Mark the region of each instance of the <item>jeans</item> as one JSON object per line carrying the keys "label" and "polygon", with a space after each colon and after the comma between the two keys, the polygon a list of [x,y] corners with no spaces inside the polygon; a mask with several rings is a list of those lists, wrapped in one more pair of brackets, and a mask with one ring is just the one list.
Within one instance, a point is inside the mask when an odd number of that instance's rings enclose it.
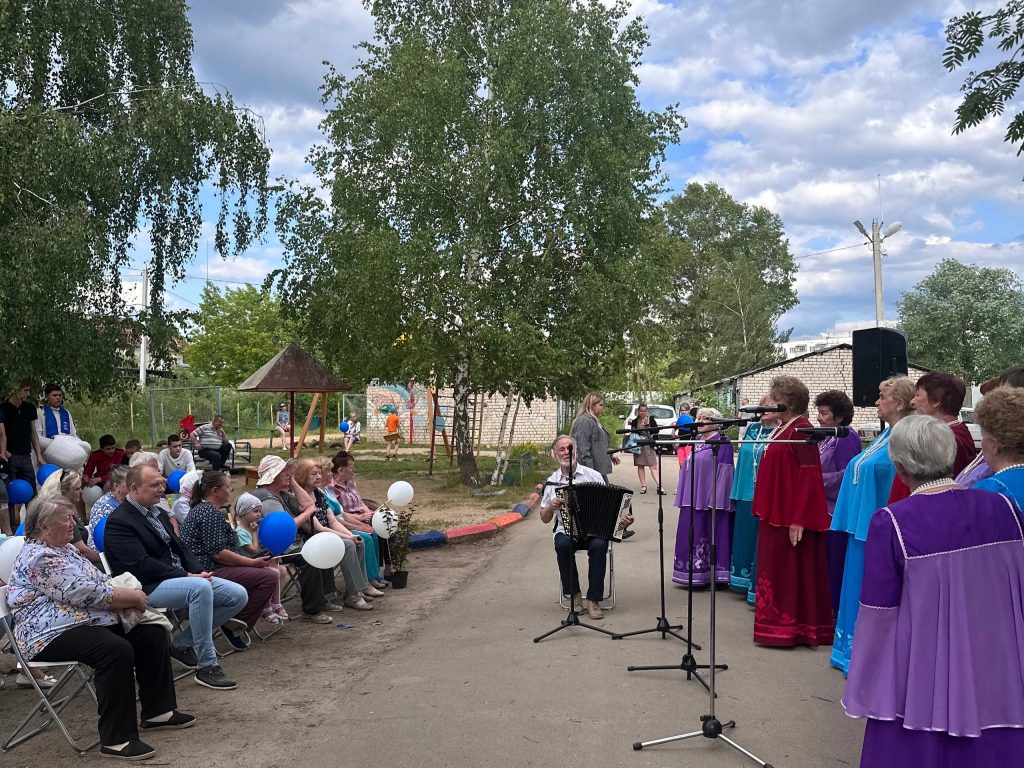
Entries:
{"label": "jeans", "polygon": [[604,579],[606,568],[608,540],[594,537],[576,541],[560,531],[555,537],[554,543],[561,582],[562,593],[568,597],[580,592],[579,579],[574,553],[582,549],[587,549],[589,562],[587,599],[600,603],[604,596]]}
{"label": "jeans", "polygon": [[214,576],[209,579],[197,577],[184,577],[165,580],[149,594],[149,605],[155,608],[188,609],[189,627],[172,640],[172,645],[177,648],[192,647],[197,656],[200,669],[218,665],[212,634],[213,628],[221,625],[228,619],[236,615],[248,602],[248,594],[243,586]]}
{"label": "jeans", "polygon": [[209,448],[201,448],[197,451],[200,457],[209,461],[214,470],[220,470],[228,461],[232,451],[232,447],[230,443],[226,441],[217,449]]}
{"label": "jeans", "polygon": [[347,591],[350,597],[357,597],[357,593],[368,587],[368,581],[364,550],[365,546],[364,541],[360,538],[355,541],[344,539],[345,553],[340,564]]}

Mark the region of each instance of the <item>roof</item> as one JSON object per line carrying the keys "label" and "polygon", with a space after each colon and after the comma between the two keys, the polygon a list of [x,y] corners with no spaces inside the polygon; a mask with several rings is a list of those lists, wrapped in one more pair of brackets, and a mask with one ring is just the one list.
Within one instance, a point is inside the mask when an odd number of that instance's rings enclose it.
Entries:
{"label": "roof", "polygon": [[346,382],[338,378],[296,344],[291,343],[273,358],[245,380],[237,389],[241,391],[276,392],[347,392],[351,389]]}

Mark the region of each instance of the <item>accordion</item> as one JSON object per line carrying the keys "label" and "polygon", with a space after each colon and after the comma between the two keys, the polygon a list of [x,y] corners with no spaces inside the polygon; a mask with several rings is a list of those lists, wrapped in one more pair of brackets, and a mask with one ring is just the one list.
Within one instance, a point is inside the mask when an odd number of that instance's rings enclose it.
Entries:
{"label": "accordion", "polygon": [[618,486],[592,482],[561,486],[555,491],[562,503],[559,511],[563,528],[568,536],[575,539],[593,537],[621,541],[625,528],[621,523],[622,516],[629,510],[632,493],[629,489]]}

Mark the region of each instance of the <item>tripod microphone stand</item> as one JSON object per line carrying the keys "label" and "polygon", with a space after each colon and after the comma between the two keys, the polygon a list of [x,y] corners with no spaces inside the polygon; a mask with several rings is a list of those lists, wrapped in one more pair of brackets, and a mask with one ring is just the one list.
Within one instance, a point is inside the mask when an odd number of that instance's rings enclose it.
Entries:
{"label": "tripod microphone stand", "polygon": [[[720,667],[716,663],[716,590],[713,575],[711,584],[710,603],[709,686],[709,707],[708,714],[701,715],[701,730],[645,742],[634,742],[633,749],[638,751],[646,747],[703,736],[709,739],[719,739],[752,760],[763,768],[773,767],[723,734],[723,729],[736,726],[735,720],[723,722],[715,715],[715,670]],[[720,447],[730,442],[727,437],[720,441],[716,440],[710,443],[713,454],[715,471],[712,475],[712,503],[710,507],[710,529],[709,544],[711,568],[714,569],[717,558],[716,516],[717,512],[715,498],[717,494],[717,460]],[[691,583],[692,581],[692,547],[691,549]],[[691,505],[691,516],[694,509]]]}
{"label": "tripod microphone stand", "polygon": [[[662,480],[662,455],[657,450],[658,440],[655,438],[639,445],[654,445],[658,464],[658,523],[659,545],[659,571],[660,603],[661,613],[656,619],[656,625],[650,628],[622,633],[613,636],[614,640],[651,633],[660,633],[663,640],[670,635],[686,643],[688,647],[700,650],[701,646],[690,640],[689,632],[685,636],[678,633],[674,630],[682,629],[682,625],[673,625],[667,620],[665,578],[664,513],[663,502],[664,496]],[[621,431],[635,434],[642,433],[651,433],[652,439],[659,428],[651,428]],[[695,426],[685,425],[691,433],[697,430]],[[638,667],[629,667],[628,670],[641,669]],[[691,521],[691,546],[692,544],[692,519]]]}
{"label": "tripod microphone stand", "polygon": [[[578,613],[575,609],[574,597],[580,590],[579,579],[575,563],[575,550],[572,554],[573,561],[570,566],[569,577],[570,589],[568,615],[562,620],[558,626],[534,638],[532,642],[536,643],[566,628],[576,626],[591,630],[614,637],[616,633],[581,621]],[[568,450],[569,469],[568,476],[568,499],[573,494],[573,478],[575,471],[572,443],[569,443]],[[572,539],[575,545],[576,539],[567,529],[564,534]],[[561,514],[560,510],[554,514]],[[571,515],[572,511],[566,510]]]}

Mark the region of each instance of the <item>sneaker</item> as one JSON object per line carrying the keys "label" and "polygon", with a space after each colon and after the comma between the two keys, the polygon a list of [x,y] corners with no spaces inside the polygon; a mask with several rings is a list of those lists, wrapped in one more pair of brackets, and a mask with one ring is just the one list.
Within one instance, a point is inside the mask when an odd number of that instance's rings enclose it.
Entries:
{"label": "sneaker", "polygon": [[361,592],[366,597],[376,598],[379,597],[383,597],[385,593],[379,589],[374,586],[372,582]]}
{"label": "sneaker", "polygon": [[269,605],[264,608],[261,614],[261,618],[267,623],[275,625],[279,625],[282,620],[278,614]]}
{"label": "sneaker", "polygon": [[[53,688],[57,682],[56,678],[45,673],[42,678],[37,678],[35,681],[39,688],[45,690]],[[16,684],[19,687],[32,687],[32,682],[29,676],[22,672],[17,675]]]}
{"label": "sneaker", "polygon": [[603,619],[604,615],[599,603],[588,599],[586,604],[587,606],[587,613],[590,618],[594,620],[598,620]]}
{"label": "sneaker", "polygon": [[343,606],[332,602],[327,602],[324,607],[324,610],[328,611],[339,612],[343,611]]}
{"label": "sneaker", "polygon": [[572,605],[574,613],[582,613],[584,610],[584,606],[581,594],[577,592],[572,597]]}
{"label": "sneaker", "polygon": [[135,761],[148,759],[153,757],[156,753],[156,749],[137,739],[130,741],[123,749],[116,749],[112,747],[100,746],[100,755],[104,757],[129,761]]}
{"label": "sneaker", "polygon": [[248,625],[243,621],[237,618],[228,618],[222,626],[234,631],[243,632],[248,631]]}
{"label": "sneaker", "polygon": [[361,591],[357,593],[359,597],[365,600],[366,602],[371,603],[373,602],[374,598],[365,592]]}
{"label": "sneaker", "polygon": [[290,617],[282,605],[279,603],[272,606],[274,612],[281,620],[285,621],[290,620]]}
{"label": "sneaker", "polygon": [[302,620],[308,622],[316,624],[329,624],[333,623],[333,618],[327,614],[321,612],[314,614],[308,614],[304,613],[302,616]]}
{"label": "sneaker", "polygon": [[350,597],[345,600],[345,606],[360,611],[368,611],[373,610],[374,607],[360,597]]}
{"label": "sneaker", "polygon": [[179,712],[174,710],[168,720],[160,721],[142,720],[140,724],[140,728],[145,731],[165,730],[182,729],[192,727],[196,721],[196,717],[189,714]]}
{"label": "sneaker", "polygon": [[249,644],[244,637],[237,634],[225,624],[221,626],[221,631],[225,638],[236,652],[242,652],[248,649]]}
{"label": "sneaker", "polygon": [[197,684],[213,689],[222,690],[230,690],[235,689],[237,685],[235,681],[227,677],[219,665],[215,665],[208,667],[204,667],[197,670],[194,680]]}
{"label": "sneaker", "polygon": [[170,647],[170,656],[182,665],[190,669],[196,669],[198,666],[198,659],[194,650],[189,647],[181,648],[172,644]]}

